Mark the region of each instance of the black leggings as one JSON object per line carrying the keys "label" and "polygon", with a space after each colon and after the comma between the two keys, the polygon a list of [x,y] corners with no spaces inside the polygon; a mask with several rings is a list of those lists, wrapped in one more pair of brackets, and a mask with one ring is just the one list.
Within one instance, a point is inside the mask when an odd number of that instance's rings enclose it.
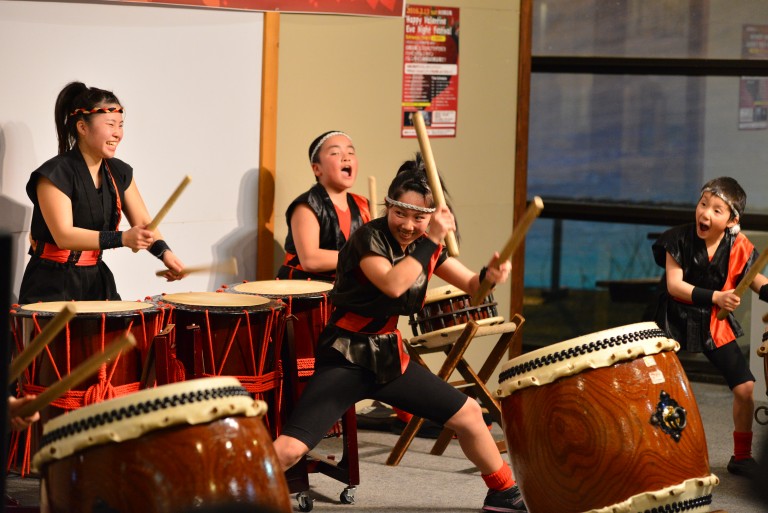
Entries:
{"label": "black leggings", "polygon": [[713,350],[704,352],[705,356],[709,359],[722,374],[725,378],[728,385],[731,390],[735,387],[743,383],[750,381],[755,381],[755,377],[750,370],[747,362],[737,342],[733,341]]}
{"label": "black leggings", "polygon": [[443,424],[459,411],[467,400],[467,396],[420,365],[410,361],[404,374],[387,383],[377,384],[371,371],[348,361],[334,349],[325,349],[323,356],[316,361],[317,368],[302,393],[282,433],[302,441],[311,449],[321,440],[333,425],[350,406],[363,399],[374,399],[435,422]]}

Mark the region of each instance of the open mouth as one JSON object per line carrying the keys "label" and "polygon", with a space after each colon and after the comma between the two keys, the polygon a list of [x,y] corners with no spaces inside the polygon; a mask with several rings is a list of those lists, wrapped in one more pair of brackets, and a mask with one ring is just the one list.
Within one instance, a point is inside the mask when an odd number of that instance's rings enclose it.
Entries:
{"label": "open mouth", "polygon": [[349,166],[345,166],[341,168],[342,173],[344,173],[348,176],[351,176],[352,172],[352,168]]}
{"label": "open mouth", "polygon": [[702,233],[706,233],[710,228],[710,226],[704,223],[699,222],[698,225],[699,231]]}

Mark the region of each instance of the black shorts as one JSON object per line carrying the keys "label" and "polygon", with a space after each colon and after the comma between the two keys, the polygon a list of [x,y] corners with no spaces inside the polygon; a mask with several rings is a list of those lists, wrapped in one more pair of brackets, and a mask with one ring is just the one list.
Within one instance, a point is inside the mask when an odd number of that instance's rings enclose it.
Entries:
{"label": "black shorts", "polygon": [[404,374],[384,384],[377,384],[371,371],[348,361],[335,349],[325,349],[326,353],[316,361],[318,365],[298,401],[282,433],[302,441],[311,449],[318,444],[333,425],[350,406],[363,399],[374,399],[426,419],[443,424],[459,411],[467,400],[467,396],[420,365],[410,361]]}
{"label": "black shorts", "polygon": [[704,354],[723,375],[730,389],[749,381],[755,381],[755,377],[750,370],[748,363],[737,342],[733,341],[711,351],[705,351]]}

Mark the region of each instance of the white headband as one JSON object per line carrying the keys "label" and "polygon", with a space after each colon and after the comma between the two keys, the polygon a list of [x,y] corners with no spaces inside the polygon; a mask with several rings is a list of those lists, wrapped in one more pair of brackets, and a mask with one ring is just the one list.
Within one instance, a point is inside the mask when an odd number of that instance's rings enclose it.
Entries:
{"label": "white headband", "polygon": [[413,210],[426,213],[432,213],[437,210],[434,208],[423,207],[411,204],[401,202],[394,200],[387,196],[386,196],[385,201],[390,205]]}
{"label": "white headband", "polygon": [[734,217],[736,218],[740,218],[740,213],[731,200],[724,195],[721,191],[713,189],[708,187],[702,190],[702,192],[708,192],[715,195],[726,203],[735,214]]}
{"label": "white headband", "polygon": [[342,135],[346,137],[352,142],[352,138],[345,133],[340,131],[334,131],[330,132],[321,138],[317,143],[310,154],[310,163],[314,162],[314,159],[317,153],[322,146],[326,140],[333,136]]}

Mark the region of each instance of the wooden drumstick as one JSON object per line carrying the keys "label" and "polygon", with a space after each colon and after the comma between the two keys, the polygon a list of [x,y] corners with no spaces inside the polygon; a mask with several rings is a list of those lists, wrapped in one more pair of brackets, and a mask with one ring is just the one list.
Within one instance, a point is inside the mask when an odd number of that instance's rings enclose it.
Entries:
{"label": "wooden drumstick", "polygon": [[17,415],[22,418],[30,416],[45,407],[96,372],[103,365],[116,357],[123,350],[136,345],[135,337],[130,333],[120,338],[105,348],[104,352],[92,355],[60,380],[54,383],[31,401],[20,407]]}
{"label": "wooden drumstick", "polygon": [[[765,266],[768,262],[768,247],[765,247],[761,253],[755,263],[735,288],[733,293],[740,297],[741,297],[751,284],[755,278]],[[724,309],[720,309],[717,314],[717,320],[724,320],[728,315],[729,311]]]}
{"label": "wooden drumstick", "polygon": [[369,184],[369,209],[372,219],[377,217],[375,211],[377,207],[376,180],[375,176],[369,176],[368,182]]}
{"label": "wooden drumstick", "polygon": [[[151,222],[147,225],[146,229],[150,231],[154,231],[170,209],[191,180],[191,176],[186,175],[176,189],[165,203]],[[139,252],[134,248],[133,253]]]}
{"label": "wooden drumstick", "polygon": [[[222,262],[203,266],[189,267],[182,269],[181,274],[185,275],[194,273],[205,272],[218,272],[233,275],[237,274],[238,270],[236,259],[233,257]],[[156,270],[156,276],[161,277],[165,275],[170,269]]]}
{"label": "wooden drumstick", "polygon": [[[499,255],[499,262],[503,262],[511,258],[514,252],[524,239],[528,230],[533,222],[540,214],[544,207],[543,201],[539,196],[535,196],[527,208],[523,216],[515,227],[511,236]],[[493,283],[486,278],[482,282],[478,290],[472,298],[470,302],[471,306],[479,306],[492,288]]]}
{"label": "wooden drumstick", "polygon": [[[426,128],[421,111],[414,112],[414,123],[421,152],[424,162],[428,181],[433,195],[433,199],[436,207],[441,207],[446,205],[443,191],[432,152],[431,147]],[[458,245],[455,236],[455,232],[449,232],[444,239],[450,255],[455,257],[459,255]]]}
{"label": "wooden drumstick", "polygon": [[53,339],[66,324],[74,317],[76,310],[74,306],[66,303],[62,308],[41,331],[27,346],[23,351],[13,359],[9,371],[9,384],[13,383],[29,365],[33,360]]}

